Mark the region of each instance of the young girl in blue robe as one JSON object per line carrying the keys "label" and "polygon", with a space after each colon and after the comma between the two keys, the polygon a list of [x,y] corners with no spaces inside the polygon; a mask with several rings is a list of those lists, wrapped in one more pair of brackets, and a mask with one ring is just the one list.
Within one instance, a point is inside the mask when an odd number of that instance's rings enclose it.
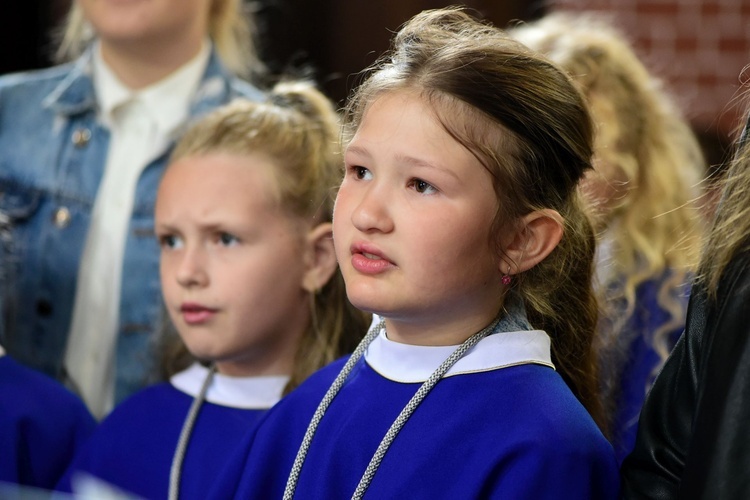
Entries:
{"label": "young girl in blue robe", "polygon": [[47,490],[53,488],[69,464],[75,453],[95,429],[96,422],[82,401],[73,393],[51,378],[19,363],[5,353],[0,345],[0,498],[21,486]]}
{"label": "young girl in blue robe", "polygon": [[358,89],[347,107],[345,172],[334,210],[334,244],[351,303],[381,318],[350,357],[337,361],[316,373],[268,413],[218,481],[211,498],[275,499],[424,498],[600,499],[618,497],[618,470],[613,450],[597,425],[601,416],[593,342],[598,307],[592,290],[594,235],[590,221],[579,204],[577,183],[591,167],[592,125],[583,98],[563,71],[491,26],[474,19],[458,8],[422,12],[409,21],[395,37],[393,48]]}
{"label": "young girl in blue robe", "polygon": [[338,116],[328,99],[308,82],[278,83],[266,102],[236,101],[211,114],[193,126],[179,142],[159,189],[155,211],[155,233],[161,245],[161,284],[165,306],[183,344],[196,361],[166,382],[144,389],[116,408],[73,463],[58,487],[64,491],[84,491],[100,483],[145,498],[203,498],[233,451],[266,410],[316,369],[347,352],[351,352],[366,331],[369,316],[353,308],[346,299],[343,282],[337,266],[331,235],[332,196],[330,190],[339,176]]}

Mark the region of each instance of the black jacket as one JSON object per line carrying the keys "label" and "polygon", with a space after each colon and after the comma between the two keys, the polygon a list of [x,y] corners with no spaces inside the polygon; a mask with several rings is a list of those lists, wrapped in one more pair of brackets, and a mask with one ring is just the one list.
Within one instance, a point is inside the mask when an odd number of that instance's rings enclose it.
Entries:
{"label": "black jacket", "polygon": [[625,460],[622,467],[622,497],[628,499],[665,499],[669,498],[702,499],[750,499],[750,251],[736,256],[723,275],[716,299],[708,300],[702,285],[694,285],[689,305],[686,329],[659,375],[646,400],[640,416],[638,436],[634,450]]}

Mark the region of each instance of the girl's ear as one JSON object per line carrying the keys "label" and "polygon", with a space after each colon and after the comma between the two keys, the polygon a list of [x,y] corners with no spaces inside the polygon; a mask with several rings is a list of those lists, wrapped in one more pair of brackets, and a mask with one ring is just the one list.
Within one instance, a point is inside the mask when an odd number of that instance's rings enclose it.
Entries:
{"label": "girl's ear", "polygon": [[509,243],[505,245],[505,254],[499,263],[501,274],[514,274],[526,271],[545,259],[559,243],[563,235],[563,219],[557,211],[549,209],[533,211],[522,218]]}
{"label": "girl's ear", "polygon": [[337,268],[337,262],[333,243],[331,223],[323,223],[314,227],[308,232],[306,240],[306,252],[307,268],[303,276],[302,287],[308,292],[313,293],[324,287],[326,283],[330,280]]}

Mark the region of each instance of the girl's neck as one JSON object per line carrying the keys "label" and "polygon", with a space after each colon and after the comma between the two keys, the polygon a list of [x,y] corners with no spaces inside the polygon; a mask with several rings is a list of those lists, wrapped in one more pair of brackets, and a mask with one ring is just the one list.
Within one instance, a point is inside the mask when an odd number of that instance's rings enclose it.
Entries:
{"label": "girl's neck", "polygon": [[[250,348],[245,349],[234,356],[214,361],[218,372],[224,375],[236,377],[276,376],[280,375],[289,376],[295,373],[295,367],[297,363],[297,353],[303,338],[306,334],[310,318],[307,314],[301,314],[297,317],[288,316],[287,335],[279,335],[263,340],[259,340]],[[299,308],[306,313],[309,309]]]}
{"label": "girl's neck", "polygon": [[230,377],[250,377],[273,376],[290,376],[293,372],[293,368],[294,358],[289,356],[269,357],[264,358],[260,356],[254,358],[246,357],[242,359],[226,360],[217,361],[214,363],[217,369],[217,372]]}
{"label": "girl's neck", "polygon": [[154,50],[153,44],[125,44],[109,43],[103,40],[100,41],[101,56],[112,71],[124,85],[133,90],[142,89],[163,79],[187,63],[199,53],[202,47],[203,39],[197,39],[187,43],[160,45],[158,50]]}
{"label": "girl's neck", "polygon": [[428,321],[412,320],[390,317],[385,317],[386,334],[389,340],[403,344],[429,346],[442,346],[459,345],[474,334],[486,327],[497,317],[498,311],[490,311],[488,312],[462,316],[454,319],[448,318],[432,318]]}

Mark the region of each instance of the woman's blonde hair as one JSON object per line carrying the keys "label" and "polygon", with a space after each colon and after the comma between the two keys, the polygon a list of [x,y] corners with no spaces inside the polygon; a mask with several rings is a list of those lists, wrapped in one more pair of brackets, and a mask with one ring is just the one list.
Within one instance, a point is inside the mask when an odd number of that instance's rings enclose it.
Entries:
{"label": "woman's blonde hair", "polygon": [[[292,216],[315,225],[332,220],[333,202],[342,173],[339,137],[340,127],[339,118],[329,99],[307,81],[277,83],[265,102],[237,100],[207,115],[190,127],[175,148],[169,163],[188,156],[220,152],[239,155],[264,154],[272,158],[278,170],[275,174],[279,205]],[[353,307],[348,301],[342,276],[338,270],[327,284],[312,297],[311,321],[297,351],[292,377],[286,391],[295,387],[316,369],[353,350],[367,331],[371,317]],[[163,375],[169,375],[185,367],[190,358],[185,358],[186,349],[181,346],[182,356],[176,356],[172,348],[166,355]]]}
{"label": "woman's blonde hair", "polygon": [[[699,278],[711,299],[716,299],[720,281],[727,267],[736,255],[750,250],[750,106],[748,106],[748,119],[742,136],[737,143],[734,156],[724,176],[717,182],[722,194],[716,211],[714,220],[706,238],[702,251]],[[750,89],[746,94],[746,98],[750,103]]]}
{"label": "woman's blonde hair", "polygon": [[[669,334],[684,327],[686,315],[686,287],[695,272],[703,229],[698,203],[701,194],[698,188],[706,167],[698,140],[659,80],[649,73],[626,39],[607,19],[595,15],[554,13],[538,21],[519,26],[511,31],[514,37],[532,48],[542,52],[568,72],[588,99],[595,123],[595,160],[617,171],[617,179],[598,173],[599,182],[609,183],[619,196],[607,216],[603,235],[607,250],[606,260],[600,263],[606,271],[599,286],[604,319],[600,329],[602,352],[606,359],[611,380],[604,380],[603,386],[614,386],[621,366],[627,353],[624,347],[637,335],[646,335],[646,340],[665,361],[671,347]],[[651,332],[627,332],[627,326],[636,309],[636,295],[639,285],[651,280],[658,280],[657,303],[669,316]]]}
{"label": "woman's blonde hair", "polygon": [[488,238],[500,250],[500,235],[518,223],[523,216],[540,209],[554,209],[564,217],[564,234],[560,243],[547,258],[529,270],[517,276],[512,291],[523,300],[531,325],[549,333],[552,343],[552,356],[560,374],[597,422],[603,424],[597,388],[597,367],[592,345],[597,317],[597,306],[591,283],[595,245],[593,229],[581,205],[576,187],[585,172],[591,168],[592,126],[584,98],[565,73],[552,63],[513,40],[500,29],[478,21],[458,7],[419,13],[400,30],[394,41],[392,50],[379,60],[349,102],[345,118],[346,141],[355,133],[368,106],[384,93],[406,89],[417,93],[433,106],[434,112],[448,133],[467,148],[484,166],[491,175],[499,204]]}
{"label": "woman's blonde hair", "polygon": [[[242,77],[249,77],[263,70],[257,54],[254,41],[256,31],[253,16],[241,0],[212,0],[209,17],[208,35],[211,39],[222,62],[231,72]],[[60,42],[56,55],[57,62],[65,62],[80,56],[96,35],[91,25],[85,18],[81,7],[73,0],[72,4],[60,33]]]}

